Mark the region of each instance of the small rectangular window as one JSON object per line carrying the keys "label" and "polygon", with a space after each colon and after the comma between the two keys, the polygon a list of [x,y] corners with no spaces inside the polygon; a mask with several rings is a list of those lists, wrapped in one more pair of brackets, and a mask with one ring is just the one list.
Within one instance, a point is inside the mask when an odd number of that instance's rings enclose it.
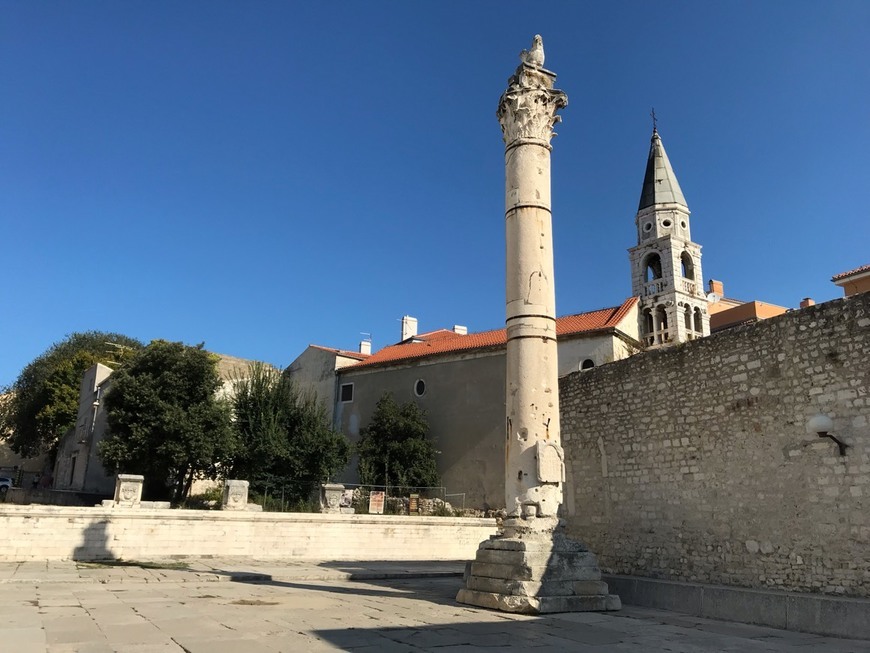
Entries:
{"label": "small rectangular window", "polygon": [[343,403],[353,402],[353,383],[347,384],[342,384],[340,390],[340,401]]}

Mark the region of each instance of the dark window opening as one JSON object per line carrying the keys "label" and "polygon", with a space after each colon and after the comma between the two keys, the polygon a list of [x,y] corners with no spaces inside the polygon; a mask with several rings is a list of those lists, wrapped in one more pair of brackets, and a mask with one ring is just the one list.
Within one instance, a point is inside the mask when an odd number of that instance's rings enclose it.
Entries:
{"label": "dark window opening", "polygon": [[592,359],[585,359],[581,364],[580,369],[583,370],[587,370],[592,368],[596,365]]}
{"label": "dark window opening", "polygon": [[645,281],[649,281],[662,278],[662,267],[661,260],[658,254],[652,254],[647,259],[645,265]]}
{"label": "dark window opening", "polygon": [[690,280],[694,280],[695,276],[694,271],[694,264],[692,258],[688,252],[683,252],[681,255],[681,272],[683,277]]}
{"label": "dark window opening", "polygon": [[422,379],[418,379],[415,383],[414,388],[415,396],[420,397],[424,395],[426,391],[426,384]]}
{"label": "dark window opening", "polygon": [[349,384],[342,384],[340,390],[340,402],[353,402],[354,387],[352,383]]}

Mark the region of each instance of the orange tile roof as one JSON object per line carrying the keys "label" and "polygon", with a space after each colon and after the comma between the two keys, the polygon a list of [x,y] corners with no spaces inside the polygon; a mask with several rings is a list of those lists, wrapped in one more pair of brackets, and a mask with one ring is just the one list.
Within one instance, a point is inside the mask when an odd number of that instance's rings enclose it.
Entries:
{"label": "orange tile roof", "polygon": [[[443,354],[472,351],[505,346],[507,340],[505,329],[487,331],[462,335],[446,329],[418,335],[411,339],[384,348],[370,356],[362,362],[345,367],[340,371],[345,372],[367,367],[397,363]],[[616,327],[637,303],[639,298],[631,297],[619,306],[583,313],[556,318],[556,332],[558,337],[563,337],[605,330]]]}
{"label": "orange tile roof", "polygon": [[837,281],[842,279],[856,274],[865,272],[870,271],[870,264],[848,271],[837,274],[832,277],[832,281]]}
{"label": "orange tile roof", "polygon": [[345,350],[310,344],[309,346],[313,348],[337,354],[344,357],[351,358],[362,361],[370,357],[370,354],[365,354],[363,353]]}

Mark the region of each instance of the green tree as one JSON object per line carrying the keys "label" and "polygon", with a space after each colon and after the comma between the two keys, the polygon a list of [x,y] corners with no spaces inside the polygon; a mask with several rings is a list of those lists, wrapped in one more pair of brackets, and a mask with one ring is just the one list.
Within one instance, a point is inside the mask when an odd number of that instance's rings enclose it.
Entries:
{"label": "green tree", "polygon": [[115,473],[134,473],[145,475],[145,493],[150,498],[169,499],[177,503],[187,496],[196,477],[216,478],[235,452],[236,443],[231,424],[230,404],[215,395],[222,385],[217,368],[217,357],[198,346],[187,346],[181,343],[155,340],[113,374],[105,399],[109,436],[100,444],[99,455],[106,468]]}
{"label": "green tree", "polygon": [[260,492],[283,487],[286,496],[291,502],[307,499],[315,487],[343,469],[348,462],[350,446],[344,435],[332,430],[327,418],[325,409],[314,396],[300,392],[290,379],[268,365],[257,363],[250,366],[246,376],[236,380],[233,398],[234,424],[239,443],[238,451],[231,469],[232,477],[250,480],[252,489]]}
{"label": "green tree", "polygon": [[17,454],[27,457],[34,457],[43,453],[55,454],[58,441],[67,430],[75,426],[79,404],[80,385],[84,372],[96,363],[102,363],[114,368],[143,347],[141,342],[120,334],[95,331],[70,334],[63,340],[55,344],[25,367],[9,389],[9,400],[0,404],[0,433],[7,433],[7,442]]}
{"label": "green tree", "polygon": [[378,402],[370,423],[362,429],[357,449],[359,457],[359,474],[361,482],[368,485],[391,485],[411,487],[430,487],[439,485],[436,458],[436,451],[432,442],[425,438],[429,430],[425,412],[412,402],[399,405],[390,393],[385,393]]}

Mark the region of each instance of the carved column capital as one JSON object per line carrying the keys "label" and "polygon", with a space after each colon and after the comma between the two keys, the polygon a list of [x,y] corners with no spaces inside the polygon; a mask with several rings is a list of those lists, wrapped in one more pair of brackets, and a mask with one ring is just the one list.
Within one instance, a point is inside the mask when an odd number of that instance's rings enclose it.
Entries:
{"label": "carved column capital", "polygon": [[542,68],[522,64],[509,80],[507,89],[501,96],[496,114],[502,129],[504,142],[509,146],[517,141],[537,143],[549,147],[550,141],[555,134],[553,128],[562,118],[555,113],[566,106],[568,102],[566,94],[560,90],[553,88],[555,81],[555,74]]}

